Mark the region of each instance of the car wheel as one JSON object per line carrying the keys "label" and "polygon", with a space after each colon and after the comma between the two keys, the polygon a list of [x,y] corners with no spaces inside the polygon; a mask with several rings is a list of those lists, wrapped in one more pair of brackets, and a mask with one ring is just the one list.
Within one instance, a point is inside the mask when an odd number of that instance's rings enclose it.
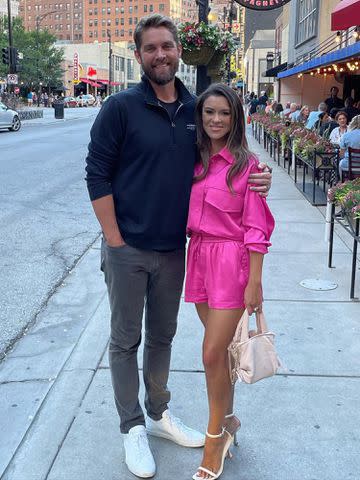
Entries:
{"label": "car wheel", "polygon": [[16,114],[13,119],[12,125],[13,126],[8,129],[11,131],[18,131],[21,127],[21,122],[18,116]]}

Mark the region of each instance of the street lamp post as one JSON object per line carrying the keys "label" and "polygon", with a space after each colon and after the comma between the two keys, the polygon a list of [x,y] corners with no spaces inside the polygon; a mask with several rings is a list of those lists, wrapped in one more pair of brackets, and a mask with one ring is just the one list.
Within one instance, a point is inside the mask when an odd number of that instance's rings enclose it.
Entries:
{"label": "street lamp post", "polygon": [[[196,93],[197,95],[201,94],[210,84],[210,80],[207,74],[207,67],[204,65],[197,65],[197,72]],[[208,0],[196,0],[196,4],[198,5],[199,9],[199,22],[203,21],[207,24],[208,22],[209,4]]]}
{"label": "street lamp post", "polygon": [[109,29],[107,31],[108,40],[109,52],[109,83],[108,94],[111,95],[112,91],[112,85],[111,87],[112,77],[112,50],[111,37],[111,33]]}
{"label": "street lamp post", "polygon": [[[231,0],[230,3],[228,17],[228,22],[229,22],[228,26],[228,30],[231,34],[232,33],[232,29],[234,10],[234,0]],[[228,53],[227,60],[227,83],[230,87],[231,81],[231,53]]]}

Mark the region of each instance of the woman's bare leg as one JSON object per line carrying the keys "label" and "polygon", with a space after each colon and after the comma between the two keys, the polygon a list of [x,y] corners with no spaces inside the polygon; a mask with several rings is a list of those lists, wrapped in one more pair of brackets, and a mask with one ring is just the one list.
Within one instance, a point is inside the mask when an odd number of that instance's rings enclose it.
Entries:
{"label": "woman's bare leg", "polygon": [[[231,400],[231,394],[232,388],[228,371],[228,357],[227,348],[233,337],[236,329],[237,324],[243,312],[243,309],[237,309],[221,310],[209,308],[206,317],[205,334],[203,344],[203,359],[206,377],[209,406],[209,415],[208,432],[212,434],[219,434],[222,430]],[[202,466],[214,472],[218,471],[226,438],[226,434],[218,439],[212,439],[206,438]],[[200,473],[205,478],[209,477],[204,473]],[[201,314],[205,313],[202,309]]]}
{"label": "woman's bare leg", "polygon": [[[235,416],[225,419],[224,426],[228,432],[232,435],[237,431],[240,425],[239,419]],[[209,307],[207,303],[200,304],[196,304],[196,309],[199,317],[205,328],[206,328],[208,312],[209,312]],[[226,414],[227,415],[234,413],[233,407],[234,397],[234,386],[231,386],[231,390],[229,406],[228,406]]]}

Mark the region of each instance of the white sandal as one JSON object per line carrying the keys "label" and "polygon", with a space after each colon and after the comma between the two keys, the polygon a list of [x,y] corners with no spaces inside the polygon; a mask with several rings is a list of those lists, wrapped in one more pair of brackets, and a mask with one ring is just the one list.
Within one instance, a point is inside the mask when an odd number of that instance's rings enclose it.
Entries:
{"label": "white sandal", "polygon": [[225,459],[227,455],[231,459],[232,455],[229,449],[233,441],[233,436],[223,427],[221,434],[213,435],[206,431],[206,436],[213,439],[217,438],[221,438],[226,433],[228,437],[225,443],[222,455],[220,467],[216,473],[202,466],[199,467],[197,472],[192,476],[193,480],[204,480],[204,477],[197,474],[199,470],[205,473],[210,476],[210,480],[215,480],[219,478],[223,471]]}
{"label": "white sandal", "polygon": [[[237,446],[238,448],[239,444],[237,438],[237,433],[238,431],[241,427],[241,423],[239,419],[239,425],[236,430],[235,430],[233,434],[234,440],[234,446]],[[225,415],[225,419],[229,419],[235,417],[237,418],[234,412],[230,413],[232,414]]]}

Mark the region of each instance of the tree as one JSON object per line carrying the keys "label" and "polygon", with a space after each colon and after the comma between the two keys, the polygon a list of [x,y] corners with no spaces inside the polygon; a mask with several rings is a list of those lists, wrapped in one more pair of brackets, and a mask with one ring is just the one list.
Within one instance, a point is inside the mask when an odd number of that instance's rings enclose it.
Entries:
{"label": "tree", "polygon": [[[23,82],[25,86],[31,86],[38,90],[41,84],[52,88],[56,88],[62,85],[63,72],[62,65],[64,58],[63,50],[55,47],[56,37],[47,31],[26,31],[23,26],[21,19],[18,17],[13,19],[12,27],[13,35],[13,46],[17,48],[23,55],[23,59],[20,60],[21,70],[18,74],[19,76],[19,82]],[[8,46],[7,23],[7,18],[3,16],[0,20],[0,48]],[[0,63],[0,77],[5,77],[8,72],[8,66]]]}

